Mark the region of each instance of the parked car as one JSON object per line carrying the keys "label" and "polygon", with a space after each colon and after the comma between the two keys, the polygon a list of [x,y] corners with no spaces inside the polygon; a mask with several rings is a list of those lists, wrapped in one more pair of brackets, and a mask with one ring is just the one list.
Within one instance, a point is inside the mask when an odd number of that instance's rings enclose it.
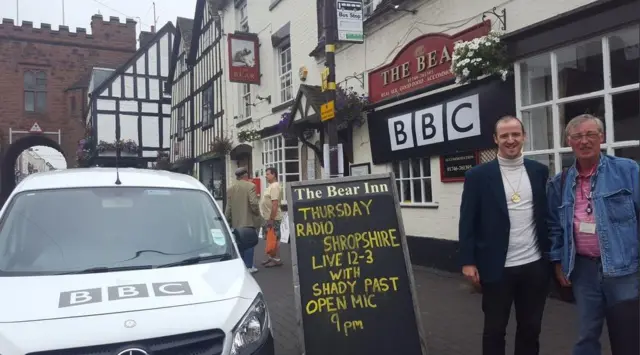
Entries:
{"label": "parked car", "polygon": [[193,177],[164,171],[140,169],[90,168],[46,172],[26,177],[15,189],[0,212],[0,339],[0,355],[78,355],[82,354],[145,355],[217,354],[232,355],[272,355],[274,351],[270,317],[261,289],[246,268],[240,256],[243,249],[255,246],[259,237],[254,229],[231,230],[208,190]]}

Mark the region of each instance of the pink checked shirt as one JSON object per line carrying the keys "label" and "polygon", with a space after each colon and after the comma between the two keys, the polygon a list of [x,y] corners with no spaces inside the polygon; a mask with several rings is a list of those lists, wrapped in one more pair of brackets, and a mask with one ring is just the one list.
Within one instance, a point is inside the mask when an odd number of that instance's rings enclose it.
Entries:
{"label": "pink checked shirt", "polygon": [[595,211],[593,201],[591,204],[592,213],[588,214],[586,211],[589,202],[587,198],[591,189],[591,176],[594,174],[595,170],[588,173],[579,173],[578,175],[575,193],[574,220],[574,238],[576,246],[576,252],[580,255],[592,257],[599,257],[600,253],[599,242],[597,234],[593,234],[580,232],[580,222],[595,223]]}

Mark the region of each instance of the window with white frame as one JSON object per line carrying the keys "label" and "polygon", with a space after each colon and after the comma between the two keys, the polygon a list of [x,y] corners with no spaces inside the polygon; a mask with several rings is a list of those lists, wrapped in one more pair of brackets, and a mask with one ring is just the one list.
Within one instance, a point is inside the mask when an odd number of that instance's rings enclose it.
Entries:
{"label": "window with white frame", "polygon": [[251,84],[240,84],[241,88],[240,102],[241,108],[240,106],[241,118],[247,119],[251,117]]}
{"label": "window with white frame", "polygon": [[285,138],[281,135],[263,139],[262,160],[264,168],[273,167],[278,170],[278,178],[283,190],[283,200],[285,199],[284,194],[286,183],[300,181],[300,150],[297,138]]}
{"label": "window with white frame", "polygon": [[399,200],[403,204],[424,204],[433,202],[431,179],[431,175],[430,158],[417,158],[393,162],[392,165],[395,176]]}
{"label": "window with white frame", "polygon": [[288,43],[278,48],[278,65],[280,97],[280,103],[284,103],[289,101],[293,99],[292,67],[291,58],[291,50],[290,43]]}
{"label": "window with white frame", "polygon": [[594,115],[602,119],[605,126],[605,141],[600,148],[607,154],[625,157],[640,161],[640,82],[637,74],[640,70],[640,29],[637,25],[591,39],[517,62],[515,66],[516,90],[516,106],[528,134],[528,140],[525,146],[525,155],[548,165],[552,175],[573,163],[573,155],[565,137],[565,126],[573,117],[586,113]]}
{"label": "window with white frame", "polygon": [[247,1],[243,1],[237,6],[238,25],[237,27],[239,31],[245,32],[249,32],[248,12],[247,11]]}
{"label": "window with white frame", "polygon": [[364,18],[366,18],[372,15],[378,5],[380,4],[381,0],[364,0],[363,5],[363,14]]}

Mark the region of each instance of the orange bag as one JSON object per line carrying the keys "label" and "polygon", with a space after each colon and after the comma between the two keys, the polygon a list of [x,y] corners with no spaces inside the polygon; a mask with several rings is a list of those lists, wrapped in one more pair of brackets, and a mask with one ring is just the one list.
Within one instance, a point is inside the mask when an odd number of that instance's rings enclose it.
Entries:
{"label": "orange bag", "polygon": [[268,227],[270,228],[267,228],[266,236],[266,240],[265,253],[272,257],[275,257],[276,248],[277,244],[277,238],[275,230],[273,227]]}

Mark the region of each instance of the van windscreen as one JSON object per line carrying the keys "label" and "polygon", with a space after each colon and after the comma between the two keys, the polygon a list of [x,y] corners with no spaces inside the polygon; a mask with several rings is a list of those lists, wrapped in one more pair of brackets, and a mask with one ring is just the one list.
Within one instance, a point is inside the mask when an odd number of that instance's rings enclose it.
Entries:
{"label": "van windscreen", "polygon": [[0,225],[0,276],[41,275],[65,273],[97,268],[155,267],[197,256],[235,255],[235,250],[222,218],[209,195],[198,190],[130,187],[102,187],[31,191],[19,194],[11,201]]}

